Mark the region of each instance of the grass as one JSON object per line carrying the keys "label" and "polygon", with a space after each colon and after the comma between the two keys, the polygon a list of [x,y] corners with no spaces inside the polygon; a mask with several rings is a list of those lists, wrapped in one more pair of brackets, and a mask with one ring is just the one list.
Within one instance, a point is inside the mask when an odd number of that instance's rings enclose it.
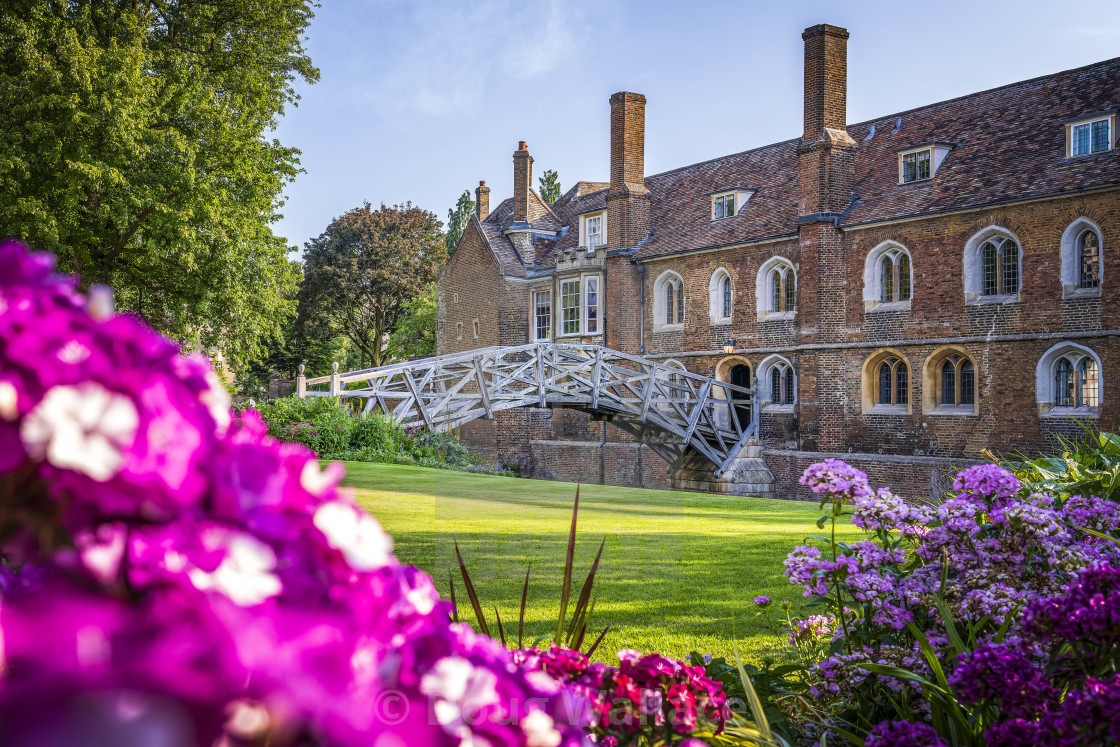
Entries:
{"label": "grass", "polygon": [[[612,627],[595,658],[606,659],[622,647],[686,657],[692,650],[731,657],[733,640],[746,661],[781,653],[781,639],[758,615],[752,596],[763,595],[800,605],[801,593],[784,579],[782,562],[792,547],[818,531],[814,523],[819,514],[816,504],[741,497],[584,485],[581,491],[573,603],[603,536],[607,541],[596,583],[597,600],[592,623],[595,636],[608,623]],[[575,484],[496,477],[407,466],[349,462],[344,484],[355,486],[357,501],[375,515],[394,539],[397,557],[431,574],[442,597],[449,599],[449,570],[456,568],[455,585],[461,620],[475,622],[457,570],[452,540],[457,539],[495,636],[494,606],[498,606],[507,634],[514,633],[526,567],[532,564],[525,643],[555,630]],[[845,536],[857,531],[845,526]]]}

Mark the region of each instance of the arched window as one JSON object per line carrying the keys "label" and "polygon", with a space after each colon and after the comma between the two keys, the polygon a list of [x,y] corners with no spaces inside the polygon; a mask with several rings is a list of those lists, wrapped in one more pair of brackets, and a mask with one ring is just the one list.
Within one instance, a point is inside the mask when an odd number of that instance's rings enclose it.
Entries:
{"label": "arched window", "polygon": [[759,271],[756,287],[756,296],[758,304],[758,314],[760,320],[771,314],[787,314],[792,315],[796,308],[796,272],[789,260],[779,257],[773,257],[762,265]]}
{"label": "arched window", "polygon": [[1003,301],[1016,301],[1021,288],[1021,246],[1017,239],[1000,227],[992,226],[976,234],[966,243],[964,255],[964,279],[966,302]]}
{"label": "arched window", "polygon": [[1103,397],[1100,359],[1092,349],[1076,343],[1060,343],[1050,349],[1040,358],[1036,374],[1040,412],[1058,414],[1063,413],[1065,408],[1078,410],[1077,416],[1095,417]]}
{"label": "arched window", "polygon": [[709,294],[710,298],[709,315],[711,323],[725,323],[729,321],[732,315],[732,308],[733,294],[731,277],[725,269],[721,268],[715,271],[711,277],[709,284]]}
{"label": "arched window", "polygon": [[1097,225],[1085,218],[1079,218],[1070,224],[1061,235],[1061,280],[1063,288],[1063,295],[1067,297],[1096,296],[1100,294],[1103,278],[1103,245],[1101,231]]}
{"label": "arched window", "polygon": [[766,407],[781,406],[792,406],[796,401],[796,376],[792,365],[789,360],[779,355],[775,354],[766,358],[759,364],[758,377],[761,401]]}
{"label": "arched window", "polygon": [[976,372],[975,363],[962,348],[947,346],[936,350],[926,359],[923,370],[922,409],[926,414],[959,415],[978,415],[976,408]]}
{"label": "arched window", "polygon": [[877,380],[876,401],[877,405],[892,406],[904,406],[908,404],[909,396],[908,366],[905,361],[892,356],[884,359],[877,364],[876,375]]}
{"label": "arched window", "polygon": [[887,240],[869,252],[865,262],[864,281],[864,295],[865,309],[870,310],[882,304],[896,304],[910,301],[913,284],[911,262],[908,250],[900,244]]}
{"label": "arched window", "polygon": [[1091,229],[1085,229],[1078,238],[1079,255],[1080,261],[1079,288],[1098,288],[1100,284],[1100,265],[1101,261],[1099,236]]}
{"label": "arched window", "polygon": [[684,323],[685,299],[683,280],[674,272],[665,272],[655,280],[653,298],[653,320],[655,329],[668,325],[679,325]]}

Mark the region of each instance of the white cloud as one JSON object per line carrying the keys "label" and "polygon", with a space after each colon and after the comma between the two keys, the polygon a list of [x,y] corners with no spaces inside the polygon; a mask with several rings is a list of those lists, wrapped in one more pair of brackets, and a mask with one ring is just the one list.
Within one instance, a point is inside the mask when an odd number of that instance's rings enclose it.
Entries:
{"label": "white cloud", "polygon": [[380,3],[377,15],[389,22],[377,29],[377,53],[365,85],[365,95],[381,114],[395,116],[411,111],[425,115],[473,114],[480,108],[487,88],[507,81],[526,81],[548,75],[579,54],[578,40],[590,38],[605,5],[595,4],[585,11],[574,3],[557,0],[536,3],[494,0],[466,3],[441,0],[421,0],[408,6],[392,2]]}

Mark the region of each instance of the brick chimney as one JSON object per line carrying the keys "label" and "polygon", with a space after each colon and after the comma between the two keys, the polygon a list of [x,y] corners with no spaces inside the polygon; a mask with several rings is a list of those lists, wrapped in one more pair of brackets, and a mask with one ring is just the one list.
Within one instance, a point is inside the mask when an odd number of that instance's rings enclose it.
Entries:
{"label": "brick chimney", "polygon": [[804,42],[804,140],[817,139],[826,128],[841,130],[846,129],[846,87],[848,30],[825,24],[820,24],[806,29],[802,35]]}
{"label": "brick chimney", "polygon": [[532,168],[533,160],[530,155],[525,141],[520,141],[518,148],[513,155],[513,171],[514,177],[513,182],[514,186],[513,193],[513,222],[518,223],[528,222],[528,206],[532,180]]}
{"label": "brick chimney", "polygon": [[644,183],[645,95],[623,91],[610,96],[611,114],[611,139],[610,188],[608,193],[607,248],[633,247],[642,242],[649,233],[649,195]]}
{"label": "brick chimney", "polygon": [[848,30],[821,23],[803,31],[804,49],[804,132],[799,149],[799,214],[804,218],[813,216],[831,219],[850,204],[854,182],[854,142],[846,131],[846,87]]}
{"label": "brick chimney", "polygon": [[476,202],[476,215],[479,221],[485,221],[489,214],[489,196],[490,190],[486,185],[485,181],[480,180],[479,185],[475,190]]}

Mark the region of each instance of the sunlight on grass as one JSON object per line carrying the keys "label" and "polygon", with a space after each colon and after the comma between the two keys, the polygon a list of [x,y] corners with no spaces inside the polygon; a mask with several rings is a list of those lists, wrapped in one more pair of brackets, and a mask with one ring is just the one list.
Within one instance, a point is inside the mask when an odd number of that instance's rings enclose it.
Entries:
{"label": "sunlight on grass", "polygon": [[[780,640],[757,615],[752,596],[765,595],[799,604],[801,591],[784,580],[782,562],[791,548],[818,531],[813,521],[820,515],[815,504],[729,496],[584,485],[581,490],[575,585],[577,595],[603,536],[607,541],[596,584],[597,599],[592,623],[595,636],[608,623],[612,626],[596,658],[606,658],[622,647],[686,657],[691,650],[731,657],[733,639],[747,660],[780,653]],[[507,631],[515,627],[526,566],[532,564],[529,603],[526,615],[526,643],[554,630],[575,484],[516,479],[384,464],[348,463],[345,484],[355,486],[358,502],[373,513],[393,537],[398,557],[432,575],[443,598],[449,598],[449,571],[455,567],[453,541],[457,539],[491,624],[496,603]],[[456,574],[461,618],[474,621]],[[846,526],[844,534],[851,537],[856,530]]]}

